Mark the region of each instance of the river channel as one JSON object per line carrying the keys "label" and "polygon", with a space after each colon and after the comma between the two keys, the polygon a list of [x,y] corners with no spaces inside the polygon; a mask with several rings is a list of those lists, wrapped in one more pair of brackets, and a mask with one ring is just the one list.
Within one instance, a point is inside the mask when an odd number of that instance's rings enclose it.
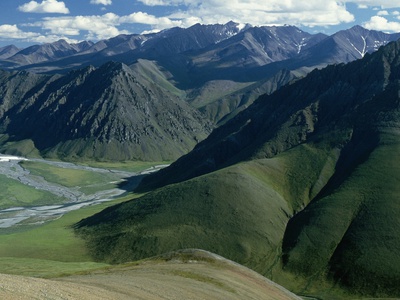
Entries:
{"label": "river channel", "polygon": [[[103,190],[89,195],[85,194],[78,188],[71,188],[47,181],[43,177],[32,175],[29,170],[21,166],[20,162],[27,159],[20,157],[0,155],[0,174],[4,175],[11,179],[19,181],[23,184],[28,185],[36,189],[46,191],[67,200],[62,203],[51,205],[24,207],[13,207],[0,210],[0,229],[8,228],[21,225],[32,225],[41,224],[47,221],[60,217],[66,213],[86,206],[93,205],[112,200],[126,193],[126,189],[114,188],[107,190]],[[165,166],[157,166],[139,173],[90,167],[64,162],[49,161],[41,159],[29,159],[29,160],[53,165],[60,168],[84,170],[93,172],[106,173],[111,173],[121,182],[126,181],[129,177],[129,190],[133,189],[140,181],[142,177],[146,174],[156,171]]]}

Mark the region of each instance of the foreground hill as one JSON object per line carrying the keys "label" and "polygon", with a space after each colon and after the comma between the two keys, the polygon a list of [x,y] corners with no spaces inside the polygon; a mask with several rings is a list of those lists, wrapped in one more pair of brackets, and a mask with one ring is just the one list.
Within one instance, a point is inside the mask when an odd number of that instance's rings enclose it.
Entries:
{"label": "foreground hill", "polygon": [[64,298],[67,294],[69,299],[166,299],[244,299],[287,300],[300,298],[254,272],[216,255],[197,250],[189,250],[176,253],[171,253],[158,258],[135,264],[129,264],[103,270],[96,271],[86,275],[71,276],[52,280],[6,275],[0,275],[2,286],[0,293],[1,299],[27,299],[38,298],[55,299]]}
{"label": "foreground hill", "polygon": [[174,89],[166,83],[162,86],[149,79],[144,72],[134,70],[121,63],[110,62],[98,68],[89,67],[63,75],[47,76],[24,72],[2,72],[0,79],[0,93],[2,97],[0,104],[0,133],[4,134],[1,140],[1,151],[23,155],[28,155],[33,152],[39,152],[42,156],[66,159],[140,160],[154,161],[173,160],[191,150],[197,142],[205,138],[211,130],[211,125],[200,113],[190,106],[176,94]]}
{"label": "foreground hill", "polygon": [[396,163],[399,159],[400,81],[400,42],[393,42],[376,52],[352,63],[332,66],[311,72],[307,77],[283,88],[271,95],[261,97],[249,108],[215,131],[192,151],[164,170],[145,178],[139,190],[158,189],[136,200],[110,208],[77,224],[77,232],[86,239],[94,257],[102,261],[118,262],[146,257],[181,248],[202,248],[219,254],[250,267],[295,291],[320,296],[325,287],[331,295],[340,288],[353,294],[379,296],[400,296],[400,258],[398,250],[400,246],[400,226],[398,201],[400,172]]}

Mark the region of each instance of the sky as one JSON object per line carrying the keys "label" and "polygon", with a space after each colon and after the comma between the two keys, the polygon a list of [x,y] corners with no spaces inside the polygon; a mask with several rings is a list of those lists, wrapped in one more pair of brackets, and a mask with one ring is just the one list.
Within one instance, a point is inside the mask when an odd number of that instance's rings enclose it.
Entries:
{"label": "sky", "polygon": [[12,44],[22,48],[35,44],[49,43],[64,39],[71,43],[77,43],[84,40],[90,40],[94,42],[122,34],[146,33],[155,32],[176,26],[186,28],[198,23],[205,24],[223,24],[232,21],[242,24],[250,24],[254,26],[275,25],[294,25],[307,32],[314,33],[320,32],[329,34],[358,25],[371,29],[387,32],[400,32],[400,0],[364,0],[342,1],[320,0],[229,0],[90,0],[0,0],[0,47]]}

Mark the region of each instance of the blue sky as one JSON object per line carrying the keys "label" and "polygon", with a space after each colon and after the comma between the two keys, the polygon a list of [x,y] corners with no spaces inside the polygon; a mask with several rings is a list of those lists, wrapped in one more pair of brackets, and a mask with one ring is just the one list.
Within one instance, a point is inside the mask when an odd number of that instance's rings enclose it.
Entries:
{"label": "blue sky", "polygon": [[378,1],[368,0],[341,1],[325,0],[309,0],[305,1],[295,0],[203,0],[85,0],[0,0],[0,47],[11,44],[21,48],[34,44],[46,43],[64,39],[72,43],[87,40],[96,41],[109,38],[120,34],[145,33],[158,31],[176,26],[183,27],[188,27],[197,23],[207,24],[226,23],[231,20],[242,24],[249,23],[255,26],[270,25],[294,25],[310,33],[323,32],[329,34],[345,29],[358,24],[367,28],[389,32],[400,32],[400,0],[382,0]]}

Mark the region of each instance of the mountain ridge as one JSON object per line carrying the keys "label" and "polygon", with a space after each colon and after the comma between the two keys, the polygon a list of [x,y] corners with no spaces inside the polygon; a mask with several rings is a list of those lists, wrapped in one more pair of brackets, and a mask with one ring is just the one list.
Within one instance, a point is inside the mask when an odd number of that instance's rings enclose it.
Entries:
{"label": "mountain ridge", "polygon": [[[2,143],[3,149],[7,149],[7,143],[11,142],[31,139],[42,154],[59,157],[87,157],[92,159],[99,158],[114,160],[152,160],[159,161],[175,159],[192,148],[200,140],[206,137],[212,126],[197,112],[176,96],[171,95],[162,88],[147,83],[145,78],[127,66],[120,63],[111,62],[98,68],[91,67],[71,72],[64,76],[47,76],[41,90],[34,93],[30,91],[20,97],[19,102],[9,107],[3,106],[3,133],[10,137]],[[43,76],[31,74],[30,76],[43,78]]]}

